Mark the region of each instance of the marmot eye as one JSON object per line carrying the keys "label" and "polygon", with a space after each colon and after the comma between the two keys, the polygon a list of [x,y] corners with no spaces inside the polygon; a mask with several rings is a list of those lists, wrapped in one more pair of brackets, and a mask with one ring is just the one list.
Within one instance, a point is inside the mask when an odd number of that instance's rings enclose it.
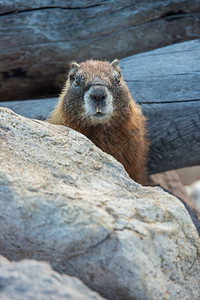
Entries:
{"label": "marmot eye", "polygon": [[115,82],[118,86],[120,83],[120,78],[118,77],[115,78]]}
{"label": "marmot eye", "polygon": [[80,83],[80,78],[77,77],[75,80],[75,85],[79,85]]}

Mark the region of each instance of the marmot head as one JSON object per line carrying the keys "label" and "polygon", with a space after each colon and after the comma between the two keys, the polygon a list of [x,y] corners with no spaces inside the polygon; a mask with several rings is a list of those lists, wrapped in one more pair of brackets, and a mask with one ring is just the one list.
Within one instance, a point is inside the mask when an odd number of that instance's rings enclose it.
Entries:
{"label": "marmot head", "polygon": [[123,118],[123,112],[127,116],[130,99],[128,89],[122,77],[120,68],[118,64],[118,60],[115,60],[111,63],[107,62],[90,60],[79,64],[75,63],[72,63],[67,82],[64,91],[64,107],[68,112],[72,118],[75,117],[77,122],[77,118],[81,121],[85,121],[90,124],[105,123],[109,123],[110,120],[118,119],[118,120]]}

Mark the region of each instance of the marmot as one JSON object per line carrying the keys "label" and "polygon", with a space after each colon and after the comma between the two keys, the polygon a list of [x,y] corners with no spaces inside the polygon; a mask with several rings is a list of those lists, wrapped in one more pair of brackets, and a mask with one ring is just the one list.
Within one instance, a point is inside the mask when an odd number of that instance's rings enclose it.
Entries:
{"label": "marmot", "polygon": [[148,144],[146,138],[145,119],[142,115],[140,107],[134,101],[130,94],[127,86],[123,79],[120,68],[118,64],[118,60],[115,60],[111,63],[102,61],[91,60],[78,64],[72,63],[67,80],[58,102],[57,106],[48,119],[49,123],[67,126],[83,134],[101,149],[114,157],[123,164],[130,177],[134,180],[142,184],[146,184],[146,167]]}

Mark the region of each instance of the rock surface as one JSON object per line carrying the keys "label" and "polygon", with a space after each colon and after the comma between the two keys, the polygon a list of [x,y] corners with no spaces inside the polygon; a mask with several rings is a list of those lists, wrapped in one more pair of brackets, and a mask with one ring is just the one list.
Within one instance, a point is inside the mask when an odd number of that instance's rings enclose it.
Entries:
{"label": "rock surface", "polygon": [[151,186],[159,186],[163,188],[164,190],[177,197],[183,202],[189,213],[195,225],[200,237],[200,210],[195,200],[192,196],[190,192],[189,194],[186,188],[182,183],[177,172],[174,170],[175,171],[171,171],[160,173],[150,176],[150,182]]}
{"label": "rock surface", "polygon": [[139,299],[143,300],[158,299],[189,299],[198,300],[200,296],[200,243],[196,229],[183,205],[179,200],[160,189],[143,187],[131,180],[120,163],[110,156],[104,153],[94,145],[85,137],[74,131],[61,126],[55,126],[41,121],[31,120],[20,116],[3,107],[0,111],[0,253],[10,259],[32,258],[49,261],[55,270],[78,277],[90,287],[109,299]]}
{"label": "rock surface", "polygon": [[187,168],[182,168],[177,170],[177,172],[184,186],[185,185],[190,185],[196,181],[200,180],[200,165],[196,165],[198,166],[195,166]]}
{"label": "rock surface", "polygon": [[195,203],[198,209],[200,210],[200,180],[197,181],[190,185],[186,187],[187,190],[190,196],[191,196]]}
{"label": "rock surface", "polygon": [[10,262],[6,259],[0,255],[0,299],[9,300],[31,300],[35,299],[40,300],[60,300],[64,299],[73,300],[103,300],[103,298],[95,292],[92,291],[82,283],[79,279],[65,275],[61,275],[51,269],[48,263],[43,262],[39,262],[32,260],[26,260],[19,262]]}

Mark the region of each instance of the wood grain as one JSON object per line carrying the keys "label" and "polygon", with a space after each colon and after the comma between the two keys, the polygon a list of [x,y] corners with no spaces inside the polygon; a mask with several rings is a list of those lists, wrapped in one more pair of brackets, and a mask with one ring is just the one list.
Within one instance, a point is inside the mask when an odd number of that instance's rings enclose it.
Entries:
{"label": "wood grain", "polygon": [[104,1],[97,0],[75,1],[53,0],[14,1],[2,0],[0,6],[0,100],[4,101],[20,99],[27,99],[58,94],[64,81],[69,62],[73,60],[81,61],[90,58],[107,59],[122,58],[140,52],[150,50],[177,42],[198,38],[200,34],[200,9],[199,0],[167,0],[163,1],[129,0]]}

